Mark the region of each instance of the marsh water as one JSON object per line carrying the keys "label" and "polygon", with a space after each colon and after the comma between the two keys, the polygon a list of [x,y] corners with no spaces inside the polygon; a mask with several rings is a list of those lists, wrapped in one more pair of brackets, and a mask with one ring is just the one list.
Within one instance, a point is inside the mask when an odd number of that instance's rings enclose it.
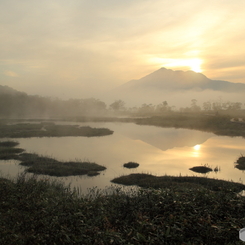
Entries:
{"label": "marsh water", "polygon": [[[195,130],[167,128],[137,125],[133,123],[103,123],[70,123],[75,125],[97,127],[105,127],[114,131],[113,135],[98,137],[55,137],[33,138],[22,138],[14,139],[20,143],[18,147],[23,148],[30,153],[37,153],[43,155],[52,157],[62,161],[87,160],[98,163],[108,168],[98,176],[93,177],[81,176],[61,177],[57,178],[65,183],[77,188],[84,193],[90,188],[97,187],[103,189],[108,186],[112,185],[110,181],[114,178],[132,173],[148,173],[159,176],[163,175],[184,176],[205,176],[218,179],[231,180],[235,182],[245,183],[245,172],[234,168],[234,163],[241,154],[245,154],[245,139],[241,137],[217,136],[212,133],[203,132]],[[10,161],[0,161],[0,170],[4,176],[14,177],[21,172],[26,168],[18,166],[18,161],[8,160]],[[192,172],[189,168],[201,165],[206,165],[212,168],[218,167],[221,171],[203,174]],[[130,161],[136,162],[140,164],[138,168],[134,169],[123,168],[123,164]],[[40,178],[50,178],[47,176],[40,176]],[[60,123],[67,124],[67,122],[58,122]]]}

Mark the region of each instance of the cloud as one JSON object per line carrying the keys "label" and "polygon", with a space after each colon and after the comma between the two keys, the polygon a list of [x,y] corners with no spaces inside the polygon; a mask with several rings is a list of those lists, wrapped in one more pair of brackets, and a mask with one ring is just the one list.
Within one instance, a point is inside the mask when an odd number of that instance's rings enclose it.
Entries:
{"label": "cloud", "polygon": [[[240,0],[235,1],[221,0],[198,0],[174,1],[158,0],[154,1],[146,0],[124,1],[118,0],[62,1],[58,0],[50,1],[25,0],[21,1],[13,0],[1,0],[0,5],[0,63],[6,77],[5,82],[9,82],[13,87],[21,85],[23,91],[38,93],[42,90],[44,94],[51,85],[50,94],[58,92],[53,87],[60,85],[71,94],[79,94],[80,87],[84,94],[88,94],[94,90],[98,91],[121,84],[130,80],[140,78],[162,66],[161,62],[151,62],[162,59],[177,60],[202,59],[205,75],[226,80],[225,75],[232,81],[245,81],[243,73],[245,52],[243,41],[245,37],[245,18],[244,13],[245,2]],[[6,78],[15,75],[22,74],[18,78],[18,84]],[[10,76],[9,72],[18,71]]]}
{"label": "cloud", "polygon": [[12,71],[4,71],[4,75],[10,77],[18,77],[20,76],[16,73]]}

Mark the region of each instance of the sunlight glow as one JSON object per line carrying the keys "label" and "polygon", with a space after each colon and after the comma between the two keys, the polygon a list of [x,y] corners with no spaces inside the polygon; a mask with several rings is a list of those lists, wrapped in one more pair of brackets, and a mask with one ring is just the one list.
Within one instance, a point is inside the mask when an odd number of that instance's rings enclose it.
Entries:
{"label": "sunlight glow", "polygon": [[194,151],[192,152],[192,156],[195,157],[200,157],[200,151],[199,151],[201,147],[201,145],[197,145],[199,144],[196,145],[193,147]]}
{"label": "sunlight glow", "polygon": [[202,72],[202,70],[201,66],[203,62],[202,60],[198,58],[186,59],[166,59],[155,57],[153,57],[149,59],[151,63],[156,63],[160,64],[164,67],[169,68],[175,68],[183,70],[182,69],[184,68],[189,69],[197,73]]}
{"label": "sunlight glow", "polygon": [[188,63],[192,71],[197,72],[197,73],[202,72],[201,66],[202,62],[200,59],[191,59],[193,60],[188,60],[187,63],[187,65]]}

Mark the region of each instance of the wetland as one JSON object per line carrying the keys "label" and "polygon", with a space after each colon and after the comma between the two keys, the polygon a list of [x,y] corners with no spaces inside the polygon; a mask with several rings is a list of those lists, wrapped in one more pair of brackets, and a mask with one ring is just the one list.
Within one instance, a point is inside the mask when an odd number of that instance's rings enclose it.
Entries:
{"label": "wetland", "polygon": [[[125,176],[136,173],[141,174],[150,174],[156,176],[189,176],[202,177],[243,183],[244,173],[241,165],[236,165],[236,160],[245,150],[244,138],[240,136],[233,137],[217,135],[211,132],[206,132],[193,129],[160,127],[145,125],[138,122],[146,119],[108,119],[114,121],[109,123],[107,119],[98,118],[93,122],[89,121],[85,122],[81,118],[74,121],[40,121],[30,122],[26,121],[2,123],[1,127],[6,130],[1,132],[4,136],[0,145],[0,164],[3,175],[15,176],[23,171],[59,179],[85,193],[90,188],[98,187],[102,189],[115,184],[111,181],[121,176]],[[136,123],[131,120],[136,120]]]}
{"label": "wetland", "polygon": [[[170,128],[136,124],[132,121],[123,119],[111,122],[98,120],[94,122],[70,122],[66,121],[48,122],[23,122],[16,125],[2,133],[0,144],[0,168],[2,175],[0,182],[1,201],[0,206],[1,219],[0,224],[0,244],[45,244],[49,243],[70,244],[126,244],[242,244],[238,239],[238,230],[244,227],[245,220],[244,197],[237,193],[245,189],[243,169],[236,166],[244,166],[244,159],[242,155],[245,150],[245,139],[240,136],[221,136],[209,131],[205,132],[192,129],[174,127]],[[80,135],[74,135],[78,130]]]}

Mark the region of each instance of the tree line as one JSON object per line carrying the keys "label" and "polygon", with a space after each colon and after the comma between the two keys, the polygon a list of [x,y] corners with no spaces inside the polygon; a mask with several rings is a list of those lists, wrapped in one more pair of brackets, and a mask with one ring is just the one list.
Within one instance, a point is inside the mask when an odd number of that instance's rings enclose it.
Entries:
{"label": "tree line", "polygon": [[24,93],[19,93],[15,94],[0,94],[0,118],[34,118],[41,117],[45,118],[52,117],[61,117],[65,116],[69,117],[83,115],[101,115],[105,112],[107,107],[105,103],[97,99],[92,98],[86,99],[75,99],[63,100],[55,98],[44,97],[36,96],[31,96]]}
{"label": "tree line", "polygon": [[[126,107],[126,103],[119,99],[108,105],[104,102],[98,99],[93,98],[83,99],[76,99],[62,100],[57,98],[43,97],[35,95],[35,96],[28,95],[24,93],[15,93],[11,94],[5,93],[0,93],[0,118],[51,118],[64,117],[89,116],[124,115],[134,115],[145,116],[155,114],[170,113],[177,110],[174,106],[169,105],[167,101],[163,101],[162,103],[155,105],[145,103],[137,107]],[[189,107],[179,108],[178,111],[185,113],[194,112],[194,113],[201,112],[215,112],[213,113],[241,111],[242,109],[242,103],[238,102],[229,102],[231,101],[224,102],[220,100],[214,101],[213,102],[209,101],[203,103],[202,107],[198,105],[198,101],[195,99],[191,99]]]}

